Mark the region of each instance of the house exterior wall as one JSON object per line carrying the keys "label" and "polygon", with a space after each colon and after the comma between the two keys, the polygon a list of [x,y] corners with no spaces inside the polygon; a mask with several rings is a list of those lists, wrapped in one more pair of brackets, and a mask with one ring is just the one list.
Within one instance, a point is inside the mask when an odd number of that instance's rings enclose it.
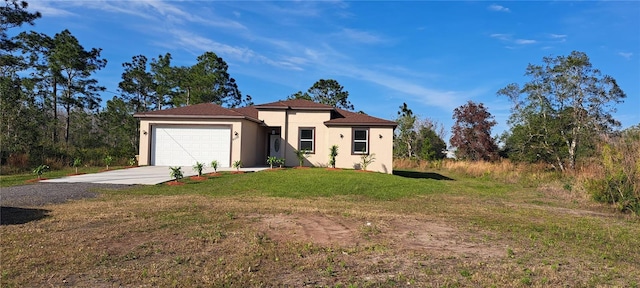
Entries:
{"label": "house exterior wall", "polygon": [[307,155],[304,165],[323,166],[318,164],[324,159],[328,159],[326,155],[328,155],[327,141],[328,127],[324,126],[324,122],[330,120],[330,111],[288,111],[287,143],[290,148],[285,151],[286,166],[298,166],[299,162],[293,150],[299,150],[299,138],[300,128],[314,128],[314,143],[315,151]]}
{"label": "house exterior wall", "polygon": [[[203,120],[193,119],[176,120],[174,119],[140,119],[140,140],[138,164],[142,166],[150,165],[150,154],[152,134],[152,125],[206,125],[223,126],[221,125],[231,126],[231,164],[235,161],[241,159],[241,155],[242,149],[241,144],[242,138],[244,133],[240,133],[242,128],[243,122],[252,123],[252,122],[240,119],[224,121],[207,119]],[[239,134],[237,137],[233,135],[236,130]]]}
{"label": "house exterior wall", "polygon": [[329,148],[333,145],[338,145],[338,155],[336,158],[336,167],[343,168],[360,169],[361,155],[352,153],[353,137],[353,127],[369,129],[369,153],[374,155],[375,160],[367,168],[367,170],[391,174],[393,170],[392,166],[393,160],[393,127],[343,126],[333,126],[328,128],[328,142],[325,147],[324,157],[318,166],[328,166],[329,158]]}
{"label": "house exterior wall", "polygon": [[252,166],[258,166],[265,165],[266,161],[266,130],[257,123],[245,120],[242,120],[242,127],[239,131],[241,139],[241,159],[243,166],[247,167]]}

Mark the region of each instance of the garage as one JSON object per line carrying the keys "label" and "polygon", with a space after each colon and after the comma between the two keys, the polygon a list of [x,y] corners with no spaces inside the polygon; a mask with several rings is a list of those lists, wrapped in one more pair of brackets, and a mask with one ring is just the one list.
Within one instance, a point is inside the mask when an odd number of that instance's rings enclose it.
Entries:
{"label": "garage", "polygon": [[153,126],[151,130],[151,147],[150,164],[156,166],[192,166],[197,162],[205,163],[207,167],[213,160],[217,160],[220,167],[230,167],[231,147],[231,128],[227,126],[187,125],[168,125],[164,126]]}

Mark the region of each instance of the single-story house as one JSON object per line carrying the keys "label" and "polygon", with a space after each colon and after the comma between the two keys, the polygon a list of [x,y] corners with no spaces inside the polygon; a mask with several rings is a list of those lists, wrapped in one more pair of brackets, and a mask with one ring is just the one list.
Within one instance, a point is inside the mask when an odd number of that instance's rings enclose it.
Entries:
{"label": "single-story house", "polygon": [[211,103],[207,103],[162,110],[137,113],[133,116],[140,120],[140,134],[139,165],[193,166],[197,161],[209,165],[214,159],[218,161],[220,167],[230,167],[236,161],[241,161],[244,167],[267,165],[267,157],[285,158],[285,166],[296,166],[300,164],[293,150],[303,149],[308,151],[304,166],[328,166],[330,146],[338,145],[338,155],[336,159],[336,167],[343,168],[359,169],[362,154],[374,154],[375,160],[366,169],[386,173],[392,173],[392,161],[393,139],[396,122],[356,113],[306,100],[297,99],[230,109]]}

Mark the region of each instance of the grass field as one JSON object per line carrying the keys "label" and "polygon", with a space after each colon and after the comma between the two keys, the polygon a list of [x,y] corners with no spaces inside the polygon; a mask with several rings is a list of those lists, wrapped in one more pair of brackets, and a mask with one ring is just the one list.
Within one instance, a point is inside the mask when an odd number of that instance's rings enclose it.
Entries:
{"label": "grass field", "polygon": [[398,171],[396,175],[316,168],[279,170],[214,177],[200,182],[186,180],[183,186],[158,185],[117,191],[104,191],[101,197],[42,207],[22,207],[46,214],[42,219],[18,225],[0,226],[1,287],[50,286],[110,287],[115,286],[183,287],[202,286],[225,287],[268,287],[272,286],[313,287],[559,287],[638,287],[640,283],[640,221],[637,217],[617,213],[611,208],[595,204],[562,183],[508,183],[488,176],[472,177],[452,170],[418,171]]}

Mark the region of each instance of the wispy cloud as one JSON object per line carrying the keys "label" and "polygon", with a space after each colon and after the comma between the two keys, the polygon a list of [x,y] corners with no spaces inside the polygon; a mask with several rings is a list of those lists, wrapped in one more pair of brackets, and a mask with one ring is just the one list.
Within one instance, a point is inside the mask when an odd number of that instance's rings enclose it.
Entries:
{"label": "wispy cloud", "polygon": [[358,67],[351,64],[336,64],[334,67],[336,73],[349,77],[354,78],[387,88],[409,97],[425,105],[439,108],[445,111],[450,111],[462,104],[467,100],[487,92],[481,89],[477,89],[470,91],[446,90],[428,87],[406,79],[394,76],[394,74],[379,70]]}
{"label": "wispy cloud", "polygon": [[507,41],[507,40],[511,39],[511,35],[509,34],[508,34],[495,33],[490,35],[491,38],[495,38],[501,40]]}
{"label": "wispy cloud", "polygon": [[205,37],[200,36],[185,30],[177,29],[173,29],[166,32],[173,37],[173,41],[166,41],[166,43],[170,43],[195,54],[202,53],[208,51],[215,51],[215,53],[219,54],[224,58],[228,58],[244,62],[248,62],[257,55],[250,48],[233,46],[218,42]]}
{"label": "wispy cloud", "polygon": [[33,1],[35,2],[30,2],[28,8],[31,11],[37,11],[39,12],[43,15],[47,17],[65,17],[74,16],[75,14],[69,11],[62,9],[50,6],[48,2],[41,2]]}
{"label": "wispy cloud", "polygon": [[510,12],[512,11],[508,8],[497,4],[492,4],[486,8],[490,10],[492,11],[503,12]]}
{"label": "wispy cloud", "polygon": [[621,56],[626,59],[629,60],[632,58],[633,54],[634,53],[628,52],[619,52],[617,53],[620,57]]}
{"label": "wispy cloud", "polygon": [[550,37],[554,39],[564,39],[568,36],[564,34],[550,34]]}
{"label": "wispy cloud", "polygon": [[351,41],[360,43],[369,44],[373,44],[382,42],[384,40],[379,36],[369,32],[346,28],[336,35],[339,37],[343,37]]}
{"label": "wispy cloud", "polygon": [[534,44],[538,43],[538,41],[533,39],[525,39],[515,38],[510,34],[509,34],[496,33],[488,35],[492,38],[498,39],[499,40],[508,44],[505,48],[512,49],[516,49],[513,45],[517,45],[521,46]]}
{"label": "wispy cloud", "polygon": [[513,42],[520,45],[525,45],[538,43],[537,42],[536,40],[528,39],[517,39]]}

